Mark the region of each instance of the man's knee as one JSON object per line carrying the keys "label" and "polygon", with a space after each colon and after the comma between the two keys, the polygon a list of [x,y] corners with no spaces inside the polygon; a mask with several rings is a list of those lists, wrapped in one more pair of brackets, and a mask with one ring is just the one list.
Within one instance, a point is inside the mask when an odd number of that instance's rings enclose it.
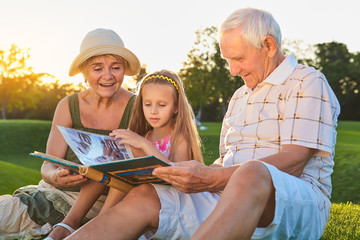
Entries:
{"label": "man's knee", "polygon": [[232,178],[234,177],[235,181],[236,181],[242,185],[238,188],[245,188],[247,195],[260,204],[263,212],[259,222],[259,227],[265,227],[269,225],[273,219],[274,215],[275,205],[275,188],[274,188],[270,172],[269,172],[267,167],[261,162],[256,160],[245,162],[233,175]]}
{"label": "man's knee", "polygon": [[261,162],[256,160],[252,160],[242,164],[232,175],[228,184],[235,192],[237,188],[241,192],[245,189],[249,194],[251,193],[255,195],[252,197],[269,197],[274,193],[274,188],[272,180],[271,175],[266,166]]}
{"label": "man's knee", "polygon": [[234,177],[237,178],[242,178],[247,179],[248,183],[254,181],[255,183],[259,183],[259,181],[272,182],[270,173],[265,165],[261,162],[257,160],[252,160],[242,164],[234,173]]}
{"label": "man's knee", "polygon": [[134,198],[137,199],[148,199],[150,200],[155,199],[159,199],[157,193],[155,189],[152,185],[148,184],[143,184],[134,188],[128,193],[128,197]]}
{"label": "man's knee", "polygon": [[150,229],[157,228],[159,220],[159,214],[161,207],[160,200],[155,189],[152,185],[148,184],[144,184],[136,187],[130,191],[123,201],[126,201],[128,206],[130,205],[135,207],[131,210],[135,213],[141,215],[144,221],[146,221]]}

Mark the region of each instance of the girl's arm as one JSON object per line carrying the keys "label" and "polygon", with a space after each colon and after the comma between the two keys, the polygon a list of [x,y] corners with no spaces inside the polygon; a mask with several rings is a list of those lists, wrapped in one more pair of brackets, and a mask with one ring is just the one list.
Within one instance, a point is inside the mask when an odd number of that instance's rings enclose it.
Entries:
{"label": "girl's arm", "polygon": [[115,140],[120,139],[122,139],[118,142],[119,146],[121,144],[127,144],[135,148],[141,149],[145,154],[145,155],[150,156],[152,155],[168,163],[171,161],[163,155],[152,143],[143,137],[135,133],[130,130],[122,129],[116,129],[118,130],[114,130],[108,135],[113,136]]}
{"label": "girl's arm", "polygon": [[[188,144],[185,140],[185,139],[181,137],[181,138],[176,146],[174,153],[173,157],[172,162],[181,162],[191,160],[189,155],[188,154]],[[175,146],[171,146],[174,147],[175,147]]]}

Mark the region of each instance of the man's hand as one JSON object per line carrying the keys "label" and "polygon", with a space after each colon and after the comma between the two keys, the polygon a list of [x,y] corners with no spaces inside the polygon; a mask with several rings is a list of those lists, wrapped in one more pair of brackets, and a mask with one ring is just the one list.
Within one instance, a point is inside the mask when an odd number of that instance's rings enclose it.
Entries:
{"label": "man's hand", "polygon": [[224,168],[216,166],[212,167],[212,166],[209,167],[202,164],[197,161],[193,160],[190,161],[174,163],[169,167],[161,167],[154,169],[153,174],[154,175],[162,179],[172,185],[172,186],[185,193],[193,193],[207,191],[215,192],[223,190],[227,182],[230,177],[229,172]]}

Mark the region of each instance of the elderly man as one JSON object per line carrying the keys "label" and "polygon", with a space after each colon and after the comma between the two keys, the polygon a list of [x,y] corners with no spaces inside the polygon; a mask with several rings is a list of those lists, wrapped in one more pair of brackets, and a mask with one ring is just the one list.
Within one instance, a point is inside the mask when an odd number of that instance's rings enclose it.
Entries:
{"label": "elderly man", "polygon": [[241,76],[246,83],[234,93],[223,121],[220,143],[220,157],[209,168],[194,161],[175,164],[170,167],[155,169],[154,174],[168,182],[172,186],[156,185],[141,185],[130,192],[126,198],[105,214],[97,217],[74,234],[69,239],[93,239],[99,236],[95,233],[106,234],[106,239],[134,239],[145,233],[144,237],[152,237],[161,239],[320,239],[328,219],[330,210],[331,178],[333,163],[337,120],[340,110],[339,104],[324,75],[312,68],[298,64],[293,55],[285,56],[281,51],[281,34],[280,27],[270,13],[256,9],[246,8],[233,12],[220,27],[220,46],[223,57],[229,62],[231,74]]}

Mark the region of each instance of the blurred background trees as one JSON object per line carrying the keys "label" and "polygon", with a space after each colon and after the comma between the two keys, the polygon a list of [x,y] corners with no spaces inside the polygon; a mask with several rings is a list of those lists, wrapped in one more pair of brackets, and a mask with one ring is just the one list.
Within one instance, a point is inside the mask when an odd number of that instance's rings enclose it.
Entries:
{"label": "blurred background trees", "polygon": [[[226,61],[222,59],[216,35],[217,30],[214,26],[200,30],[196,32],[196,40],[193,47],[188,54],[188,58],[179,73],[184,81],[188,96],[197,115],[197,120],[202,121],[221,121],[229,100],[236,89],[243,85],[243,81],[238,77],[234,77],[230,75]],[[322,43],[313,45],[309,45],[300,40],[288,40],[284,39],[282,48],[285,54],[293,53],[299,63],[315,67],[324,74],[340,102],[341,108],[340,120],[360,120],[360,108],[356,105],[360,103],[360,53],[351,53],[345,44],[336,42]]]}
{"label": "blurred background trees", "polygon": [[[85,85],[63,84],[48,73],[35,73],[31,67],[26,64],[29,57],[28,49],[22,49],[13,44],[9,50],[0,50],[0,109],[2,119],[10,118],[15,119],[36,119],[51,120],[57,104],[63,97],[85,89]],[[185,90],[195,112],[198,121],[221,121],[226,110],[230,99],[235,90],[244,84],[240,77],[231,76],[229,71],[227,62],[221,58],[216,27],[208,27],[195,31],[196,39],[193,46],[187,54],[187,58],[178,74],[184,82]],[[324,74],[339,100],[341,108],[340,120],[360,120],[360,108],[356,105],[360,103],[360,52],[351,53],[345,44],[337,42],[320,43],[313,45],[306,44],[300,40],[291,40],[284,39],[282,49],[287,54],[292,52],[300,63],[313,66]],[[143,64],[139,73],[124,84],[125,88],[135,92],[137,83],[148,73],[146,64]]]}

